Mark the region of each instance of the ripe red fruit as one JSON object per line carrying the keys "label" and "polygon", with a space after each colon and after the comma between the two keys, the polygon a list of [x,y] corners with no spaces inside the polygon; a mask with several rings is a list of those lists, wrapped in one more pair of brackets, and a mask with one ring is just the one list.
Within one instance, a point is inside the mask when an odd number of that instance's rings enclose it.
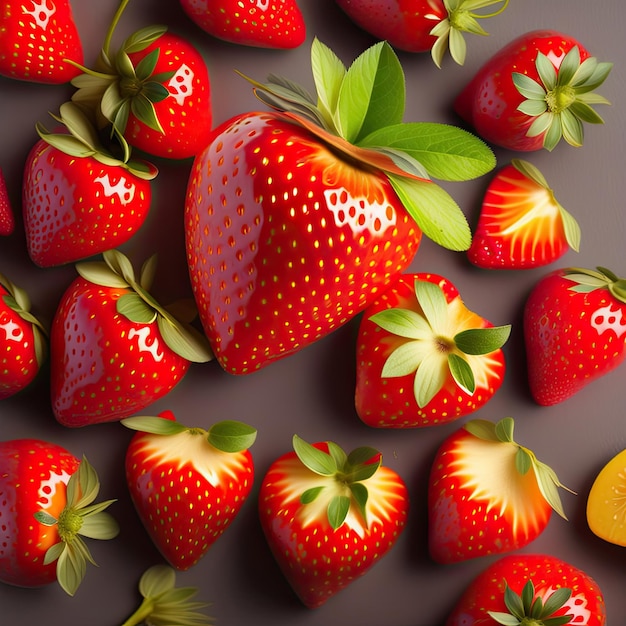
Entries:
{"label": "ripe red fruit", "polygon": [[133,417],[123,420],[123,425],[138,431],[131,440],[126,455],[126,477],[131,497],[140,518],[155,545],[170,564],[177,569],[185,571],[197,563],[234,520],[250,493],[254,478],[253,460],[249,449],[256,437],[256,430],[240,422],[226,421],[217,423],[207,430],[197,427],[189,428],[175,421],[174,415],[168,411],[157,417]]}
{"label": "ripe red fruit", "polygon": [[[446,247],[461,249],[469,248],[470,230],[456,203],[427,177],[426,169],[454,181],[493,167],[492,154],[471,135],[449,126],[401,122],[404,109],[404,76],[397,57],[386,43],[374,46],[347,68],[316,39],[311,50],[320,93],[318,104],[286,80],[266,85],[255,84],[258,97],[285,113],[248,113],[237,116],[216,128],[207,147],[196,157],[190,177],[186,205],[186,245],[191,281],[201,320],[218,361],[229,373],[250,373],[292,353],[330,333],[362,311],[390,281],[410,265],[424,233]],[[377,106],[348,94],[366,84]],[[431,152],[435,135],[439,140],[437,157]]]}
{"label": "ripe red fruit", "polygon": [[74,595],[84,577],[87,562],[95,563],[82,537],[98,539],[111,539],[118,534],[118,524],[105,510],[113,500],[93,504],[99,492],[98,476],[84,457],[81,461],[59,445],[36,439],[15,439],[0,442],[0,492],[3,504],[0,520],[2,535],[0,546],[0,582],[23,587],[36,587],[52,583],[56,580],[69,595]]}
{"label": "ripe red fruit", "polygon": [[0,169],[0,236],[6,236],[10,235],[14,232],[15,223],[13,211],[10,201],[5,178],[1,168]]}
{"label": "ripe red fruit", "polygon": [[437,451],[430,473],[428,489],[429,533],[429,550],[432,558],[439,563],[454,563],[482,556],[504,553],[518,549],[530,543],[546,528],[553,510],[565,518],[557,487],[563,487],[552,469],[537,459],[532,451],[513,441],[513,419],[505,418],[496,423],[485,420],[471,420],[447,437]]}
{"label": "ripe red fruit", "polygon": [[271,465],[262,482],[259,495],[259,512],[261,524],[271,550],[284,575],[299,598],[309,608],[317,608],[368,570],[393,547],[405,526],[408,510],[408,491],[402,479],[391,469],[381,464],[381,454],[371,448],[357,448],[348,455],[334,442],[321,442],[310,445],[295,435],[293,439],[294,450],[276,459]]}
{"label": "ripe red fruit", "polygon": [[525,269],[543,266],[552,263],[571,249],[578,251],[580,242],[580,229],[574,217],[566,211],[558,201],[541,172],[533,164],[515,158],[511,163],[500,169],[491,181],[484,196],[478,221],[471,245],[467,252],[468,258],[475,266],[490,269]]}
{"label": "ripe red fruit", "polygon": [[572,146],[582,146],[584,136],[583,123],[603,123],[602,119],[591,105],[608,104],[606,99],[593,91],[607,79],[612,63],[599,63],[575,38],[553,30],[538,30],[526,33],[509,43],[484,64],[455,100],[455,110],[483,139],[499,146],[516,151],[553,150],[562,138]]}
{"label": "ripe red fruit", "polygon": [[[470,33],[484,35],[488,34],[480,25],[478,20],[493,17],[501,13],[508,4],[508,0],[462,0],[452,3],[445,0],[397,0],[391,3],[386,0],[336,0],[341,9],[360,27],[378,39],[388,41],[394,48],[410,52],[430,52],[435,63],[440,68],[448,47],[454,61],[462,66],[466,56],[466,46],[463,33]],[[489,14],[478,12],[494,4],[501,5],[497,10]]]}
{"label": "ripe red fruit", "polygon": [[606,622],[606,608],[602,592],[595,580],[580,569],[554,556],[543,554],[522,554],[506,556],[492,563],[472,581],[447,619],[445,626],[476,626],[480,624],[495,623],[510,626],[514,624],[542,624],[546,626],[603,626]]}
{"label": "ripe red fruit", "polygon": [[442,277],[434,274],[419,273],[400,276],[365,310],[359,328],[357,343],[357,362],[355,404],[359,417],[369,426],[400,428],[426,426],[445,423],[475,411],[490,400],[502,384],[505,371],[504,353],[501,348],[509,336],[510,326],[495,327],[479,315],[467,309],[454,285]]}
{"label": "ripe red fruit", "polygon": [[61,106],[59,121],[66,125],[71,134],[52,134],[39,124],[37,128],[41,138],[32,148],[25,163],[22,193],[25,230],[28,250],[31,260],[41,267],[57,266],[87,258],[121,245],[130,239],[142,226],[147,216],[152,198],[151,181],[157,174],[156,168],[143,161],[119,161],[100,143],[96,131],[74,103],[66,103]]}
{"label": "ripe red fruit", "polygon": [[595,269],[563,268],[551,272],[539,280],[529,295],[524,307],[524,333],[526,345],[528,377],[531,394],[538,404],[548,406],[565,401],[590,383],[618,367],[626,356],[626,281],[604,267]]}
{"label": "ripe red fruit", "polygon": [[4,0],[0,17],[0,75],[10,78],[45,84],[64,84],[77,75],[78,71],[68,60],[78,63],[83,63],[83,48],[73,15],[69,0]]}
{"label": "ripe red fruit", "polygon": [[266,48],[285,49],[296,48],[304,42],[306,35],[306,27],[303,16],[295,0],[248,0],[244,2],[237,0],[225,0],[218,4],[193,0],[180,0],[180,4],[187,15],[201,28],[212,36],[235,44]]}
{"label": "ripe red fruit", "polygon": [[57,420],[63,425],[73,427],[118,420],[137,412],[168,393],[183,379],[192,361],[208,361],[212,356],[203,337],[183,320],[179,320],[151,297],[148,291],[154,277],[155,257],[144,264],[140,276],[136,277],[129,260],[116,250],[103,253],[105,263],[79,263],[76,268],[80,275],[70,284],[61,298],[50,330],[51,388],[52,409]]}

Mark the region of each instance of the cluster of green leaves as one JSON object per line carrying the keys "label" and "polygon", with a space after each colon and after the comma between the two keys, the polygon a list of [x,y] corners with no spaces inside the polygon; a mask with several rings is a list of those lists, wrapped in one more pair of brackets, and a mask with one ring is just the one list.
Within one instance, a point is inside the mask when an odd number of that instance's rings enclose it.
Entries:
{"label": "cluster of green leaves", "polygon": [[599,289],[607,289],[618,301],[626,304],[626,279],[621,278],[609,269],[602,267],[597,267],[596,270],[581,268],[569,268],[564,271],[564,277],[574,283],[569,290],[579,293],[589,293]]}

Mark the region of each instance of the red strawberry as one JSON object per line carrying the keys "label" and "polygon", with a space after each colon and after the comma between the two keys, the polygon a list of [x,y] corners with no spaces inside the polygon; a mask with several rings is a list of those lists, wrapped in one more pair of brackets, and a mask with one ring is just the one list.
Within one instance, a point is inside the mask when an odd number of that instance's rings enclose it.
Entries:
{"label": "red strawberry", "polygon": [[618,367],[626,356],[626,281],[605,268],[592,269],[565,268],[553,271],[538,281],[527,299],[524,310],[524,333],[526,345],[528,374],[531,394],[538,404],[546,406],[557,404],[569,398],[588,384]]}
{"label": "red strawberry", "polygon": [[583,142],[583,123],[603,123],[602,119],[591,105],[608,104],[607,100],[593,91],[605,81],[612,67],[612,63],[600,63],[574,38],[553,30],[538,30],[526,33],[515,39],[499,51],[480,68],[474,77],[456,98],[455,107],[458,114],[485,140],[505,148],[519,151],[552,150],[562,138],[571,145],[580,146]]}
{"label": "red strawberry", "polygon": [[290,49],[298,47],[304,42],[306,35],[306,25],[302,14],[295,0],[226,0],[217,4],[203,0],[180,0],[180,4],[188,16],[201,28],[212,36],[232,43],[256,47],[279,49]]}
{"label": "red strawberry", "polygon": [[57,581],[68,594],[74,595],[85,574],[87,562],[95,563],[82,537],[98,539],[111,539],[119,533],[117,523],[105,510],[113,500],[93,504],[100,490],[97,474],[84,457],[81,461],[59,445],[35,439],[15,439],[0,442],[0,495],[3,502],[0,527],[0,582],[23,587],[37,587]]}
{"label": "red strawberry", "polygon": [[71,82],[78,89],[71,98],[92,114],[100,126],[110,128],[133,147],[158,157],[173,159],[181,159],[193,157],[206,145],[212,125],[211,92],[208,70],[201,53],[185,38],[166,31],[165,27],[154,26],[141,29],[126,39],[116,54],[109,51],[111,37],[127,3],[125,0],[121,4],[111,25],[96,71],[82,67],[83,73]]}
{"label": "red strawberry", "polygon": [[317,608],[368,570],[392,548],[405,526],[408,508],[408,492],[403,480],[391,469],[381,464],[381,454],[370,448],[357,448],[348,455],[334,442],[321,442],[311,445],[294,435],[293,441],[294,449],[273,462],[262,482],[259,495],[259,511],[261,524],[271,550],[287,580],[302,602],[309,608]]}
{"label": "red strawberry", "polygon": [[[289,81],[256,86],[257,95],[275,108],[294,108],[300,112],[248,113],[237,116],[216,128],[207,147],[195,160],[189,182],[186,209],[187,256],[194,293],[203,327],[222,366],[231,373],[246,374],[300,349],[341,326],[365,308],[388,283],[411,263],[423,233],[445,246],[460,250],[469,247],[470,232],[460,209],[441,187],[424,177],[426,167],[435,175],[469,177],[492,166],[492,155],[470,135],[451,126],[400,122],[404,108],[404,75],[395,54],[387,44],[378,44],[364,53],[347,71],[333,53],[316,40],[311,51],[318,83],[318,106]],[[349,97],[350,89],[359,90],[362,83],[372,91],[372,103]],[[465,160],[460,146],[468,147],[478,158]],[[441,153],[433,154],[433,137],[438,137]],[[440,167],[439,154],[447,165]]]}
{"label": "red strawberry", "polygon": [[[423,52],[430,51],[434,62],[440,67],[448,47],[454,61],[463,66],[466,55],[466,44],[462,33],[485,35],[489,34],[479,25],[479,19],[492,17],[502,12],[508,4],[508,0],[458,0],[453,3],[446,0],[397,0],[391,3],[387,0],[336,0],[340,8],[360,27],[378,39],[385,40],[398,49],[410,52]],[[477,11],[495,4],[501,5],[499,9],[487,15]]]}
{"label": "red strawberry", "polygon": [[603,626],[606,622],[606,610],[603,595],[597,583],[582,570],[558,558],[544,554],[523,554],[505,556],[491,564],[472,581],[447,619],[445,626],[477,626],[481,624],[501,624],[509,626],[517,624],[532,624],[548,626]]}
{"label": "red strawberry", "polygon": [[100,142],[95,130],[73,102],[61,105],[59,121],[66,125],[72,134],[51,134],[41,126],[37,127],[41,138],[32,148],[26,160],[22,193],[24,219],[28,251],[33,262],[42,267],[56,266],[86,258],[116,247],[129,240],[144,223],[151,203],[151,180],[156,174],[156,169],[148,163],[116,159]]}
{"label": "red strawberry", "polygon": [[14,231],[15,223],[13,212],[10,201],[5,178],[0,167],[0,235],[5,236],[11,235]]}
{"label": "red strawberry", "polygon": [[563,487],[552,470],[537,459],[532,451],[513,441],[513,419],[505,418],[496,423],[485,420],[471,420],[447,437],[438,449],[430,473],[428,489],[429,531],[429,548],[432,559],[440,563],[454,563],[486,555],[503,553],[519,549],[534,540],[547,526],[553,509],[565,519],[557,488]]}
{"label": "red strawberry", "polygon": [[83,48],[75,22],[69,0],[4,0],[0,17],[0,75],[16,79],[39,83],[54,84],[64,84],[77,75],[78,71],[68,60],[78,63],[83,63]]}
{"label": "red strawberry", "polygon": [[570,248],[578,252],[580,240],[580,229],[574,217],[566,211],[558,201],[541,172],[533,165],[526,161],[516,159],[498,171],[488,186],[482,205],[478,222],[468,254],[468,259],[478,267],[493,269],[527,269],[546,265],[553,262],[565,254]]}
{"label": "red strawberry", "polygon": [[44,327],[30,311],[31,305],[28,294],[0,273],[0,400],[11,396],[26,388],[35,379],[47,355],[47,332]]}
{"label": "red strawberry", "polygon": [[198,427],[188,428],[175,421],[174,415],[168,411],[157,417],[134,417],[123,420],[124,425],[138,431],[132,439],[126,453],[126,477],[131,497],[140,518],[154,543],[168,562],[177,569],[185,571],[197,563],[234,520],[251,491],[254,478],[253,461],[249,449],[256,437],[256,431],[247,425],[231,421],[219,422],[207,430]]}
{"label": "red strawberry", "polygon": [[509,337],[510,326],[493,327],[491,323],[467,309],[454,285],[439,275],[421,273],[400,276],[365,310],[359,328],[357,343],[357,365],[355,403],[358,416],[369,426],[400,428],[426,426],[448,422],[475,411],[489,401],[502,383],[505,370],[504,356],[501,347]]}
{"label": "red strawberry", "polygon": [[191,361],[206,361],[212,357],[201,336],[158,304],[148,292],[154,273],[154,256],[145,264],[137,279],[128,259],[115,250],[104,253],[104,263],[81,263],[76,266],[80,276],[73,281],[62,296],[51,326],[51,396],[54,415],[62,425],[73,427],[118,420],[137,412],[168,393],[179,383],[187,372]]}

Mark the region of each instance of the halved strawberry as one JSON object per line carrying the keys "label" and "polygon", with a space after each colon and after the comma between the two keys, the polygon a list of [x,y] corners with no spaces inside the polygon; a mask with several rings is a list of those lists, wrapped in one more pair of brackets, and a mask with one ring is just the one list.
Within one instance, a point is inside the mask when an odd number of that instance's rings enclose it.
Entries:
{"label": "halved strawberry", "polygon": [[0,235],[5,236],[12,234],[15,226],[15,222],[13,212],[9,198],[6,182],[2,169],[0,167]]}
{"label": "halved strawberry", "polygon": [[538,460],[532,451],[516,443],[513,438],[513,418],[507,417],[496,423],[480,419],[472,420],[446,438],[436,453],[429,479],[428,499],[429,521],[429,548],[432,559],[440,563],[452,563],[487,555],[503,553],[519,549],[534,540],[547,526],[553,510],[566,519],[557,488],[563,486],[552,469]]}
{"label": "halved strawberry", "polygon": [[467,252],[469,261],[480,267],[492,269],[522,269],[544,266],[558,259],[570,249],[578,251],[581,237],[580,228],[574,217],[563,208],[541,172],[529,162],[514,158],[510,163],[498,171],[488,187],[484,197],[478,222],[472,243]]}

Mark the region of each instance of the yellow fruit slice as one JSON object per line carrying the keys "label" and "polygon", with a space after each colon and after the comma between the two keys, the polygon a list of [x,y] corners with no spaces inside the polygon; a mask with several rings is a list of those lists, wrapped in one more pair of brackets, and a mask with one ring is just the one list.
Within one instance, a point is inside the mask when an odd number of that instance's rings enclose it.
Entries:
{"label": "yellow fruit slice", "polygon": [[606,541],[621,546],[626,546],[626,448],[612,458],[603,468],[596,478],[590,490],[587,503],[587,520],[589,527],[594,534]]}

